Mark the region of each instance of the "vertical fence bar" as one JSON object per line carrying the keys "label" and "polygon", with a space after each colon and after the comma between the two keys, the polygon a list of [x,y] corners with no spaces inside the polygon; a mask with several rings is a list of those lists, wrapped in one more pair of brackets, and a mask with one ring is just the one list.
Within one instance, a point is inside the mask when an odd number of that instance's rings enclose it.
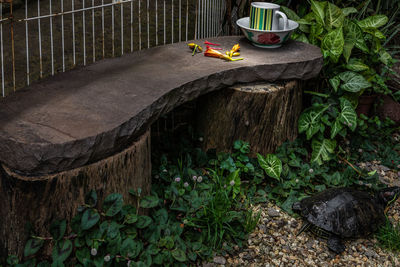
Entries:
{"label": "vertical fence bar", "polygon": [[195,35],[195,39],[199,39],[200,35],[200,29],[199,31],[200,23],[200,2],[201,4],[200,0],[198,0],[196,10],[196,20]]}
{"label": "vertical fence bar", "polygon": [[139,50],[141,50],[141,0],[138,0],[138,34]]}
{"label": "vertical fence bar", "polygon": [[155,13],[156,11],[155,16],[155,38],[156,46],[158,46],[158,0],[155,0]]}
{"label": "vertical fence bar", "polygon": [[[26,74],[27,84],[29,87],[30,83],[30,74],[29,57],[29,33],[28,26],[28,22],[26,19],[25,23],[25,27],[26,43]],[[28,11],[27,0],[25,0],[25,17],[27,20],[28,16]]]}
{"label": "vertical fence bar", "polygon": [[[1,60],[1,64],[2,82],[2,96],[5,97],[5,85],[4,68],[4,61],[3,44],[3,23],[1,23],[0,26],[0,40],[1,44],[0,44]],[[3,17],[3,3],[0,3],[0,18],[2,21]]]}
{"label": "vertical fence bar", "polygon": [[181,38],[181,30],[182,26],[181,21],[182,11],[181,13],[182,7],[182,5],[181,0],[179,0],[179,43],[182,39]]}
{"label": "vertical fence bar", "polygon": [[[52,20],[53,22],[53,17],[51,16],[49,17],[50,27],[50,40],[51,58],[51,72],[53,76],[54,74],[54,50],[53,33],[53,25]],[[52,13],[52,0],[49,0],[49,11],[51,15]]]}
{"label": "vertical fence bar", "polygon": [[121,55],[125,54],[124,53],[124,22],[123,17],[124,17],[123,13],[124,7],[123,8],[123,3],[121,2],[120,10],[121,22],[120,21],[121,25]]}
{"label": "vertical fence bar", "polygon": [[104,0],[101,1],[102,5],[101,13],[102,19],[102,56],[104,60],[105,57],[105,25],[104,21],[105,17],[104,10]]}
{"label": "vertical fence bar", "polygon": [[75,38],[75,22],[74,1],[76,0],[72,0],[71,4],[72,14],[72,34],[73,38],[72,42],[73,52],[73,65],[76,66],[76,55]]}
{"label": "vertical fence bar", "polygon": [[16,85],[15,66],[15,51],[14,34],[14,30],[13,11],[13,3],[11,0],[10,5],[10,12],[11,22],[10,26],[11,30],[11,39],[12,65],[12,69],[13,87],[14,92],[16,89]]}
{"label": "vertical fence bar", "polygon": [[96,60],[96,49],[95,28],[95,15],[94,8],[93,8],[95,5],[94,0],[92,0],[92,44],[93,52],[92,56],[93,58],[93,62],[97,61]]}
{"label": "vertical fence bar", "polygon": [[147,0],[146,12],[147,20],[147,47],[150,48],[150,23],[149,16],[150,18],[149,5],[149,0]]}
{"label": "vertical fence bar", "polygon": [[[39,50],[39,55],[40,73],[40,78],[43,78],[43,70],[42,53],[41,30],[41,20],[42,19],[38,18],[38,32]],[[37,0],[38,13],[38,17],[40,17],[40,0]]]}
{"label": "vertical fence bar", "polygon": [[82,10],[83,8],[82,15],[82,22],[83,40],[83,61],[85,67],[86,65],[86,27],[85,23],[86,23],[85,17],[86,13],[85,8],[85,0],[83,0],[82,3]]}
{"label": "vertical fence bar", "polygon": [[202,0],[202,25],[201,23],[202,30],[202,34],[201,38],[205,38],[205,0]]}
{"label": "vertical fence bar", "polygon": [[163,25],[164,41],[164,46],[166,43],[166,0],[164,0],[163,5]]}
{"label": "vertical fence bar", "polygon": [[61,14],[62,12],[61,19],[61,31],[62,37],[61,35],[62,43],[62,71],[65,72],[65,44],[64,27],[64,0],[61,0]]}
{"label": "vertical fence bar", "polygon": [[186,0],[186,35],[185,40],[188,41],[188,25],[189,9],[189,0]]}
{"label": "vertical fence bar", "polygon": [[114,41],[115,37],[114,24],[114,4],[113,0],[112,1],[112,9],[111,14],[112,12],[111,16],[112,14],[112,57],[116,56],[115,55],[115,46]]}
{"label": "vertical fence bar", "polygon": [[171,43],[174,43],[174,0],[171,0]]}
{"label": "vertical fence bar", "polygon": [[131,52],[133,52],[133,1],[131,1],[130,6],[130,12],[131,10],[130,19],[130,31],[131,39],[130,37],[131,43]]}

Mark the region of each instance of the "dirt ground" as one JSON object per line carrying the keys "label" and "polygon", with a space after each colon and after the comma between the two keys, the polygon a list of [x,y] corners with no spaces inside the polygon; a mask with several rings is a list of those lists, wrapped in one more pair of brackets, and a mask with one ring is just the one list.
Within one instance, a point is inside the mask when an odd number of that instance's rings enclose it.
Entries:
{"label": "dirt ground", "polygon": [[[65,71],[84,64],[84,42],[86,46],[86,64],[108,57],[117,56],[122,55],[121,28],[121,21],[123,25],[123,52],[125,53],[143,48],[164,44],[164,0],[157,0],[158,10],[158,27],[156,32],[156,0],[149,0],[149,17],[147,17],[147,0],[140,0],[140,25],[139,21],[139,1],[134,1],[131,8],[131,3],[118,4],[114,6],[114,41],[112,37],[112,6],[104,7],[104,41],[102,27],[102,8],[85,11],[85,42],[83,36],[83,12],[75,13],[75,44],[73,40],[72,13],[64,15],[64,32],[62,28],[62,16],[52,17],[53,29],[53,51],[54,73],[63,71],[63,53],[65,64]],[[15,57],[16,89],[27,86],[26,24],[17,20],[25,17],[25,5],[16,3],[13,13],[15,23],[11,24],[8,20],[3,25],[3,42],[6,95],[13,91],[11,30],[13,28],[14,35]],[[29,78],[31,83],[39,79],[40,75],[40,65],[42,65],[42,76],[45,77],[52,74],[52,63],[50,24],[50,18],[44,18],[40,20],[41,35],[42,59],[40,60],[38,20],[32,20],[27,23],[28,29],[29,65],[30,69]],[[186,0],[165,0],[165,43],[172,43],[172,1],[173,3],[173,30],[174,42],[179,41],[179,28],[181,32],[181,41],[186,40],[186,10],[189,9],[188,24],[188,39],[194,39],[196,0],[188,0],[188,7]],[[107,0],[64,0],[64,11],[70,11],[73,1],[75,10],[82,8],[84,3],[86,7],[101,5],[102,1],[106,4],[113,0]],[[29,0],[27,5],[28,17],[36,17],[38,13],[38,2],[34,0]],[[40,0],[40,15],[50,14],[50,0]],[[52,1],[52,13],[61,13],[61,1]],[[7,4],[3,4],[3,17],[9,17]],[[179,25],[179,1],[181,1],[181,23]],[[62,33],[64,33],[64,54],[62,47]],[[149,23],[149,37],[147,31],[147,18]],[[74,64],[73,50],[74,46],[76,55]],[[134,17],[131,25],[131,13]]]}

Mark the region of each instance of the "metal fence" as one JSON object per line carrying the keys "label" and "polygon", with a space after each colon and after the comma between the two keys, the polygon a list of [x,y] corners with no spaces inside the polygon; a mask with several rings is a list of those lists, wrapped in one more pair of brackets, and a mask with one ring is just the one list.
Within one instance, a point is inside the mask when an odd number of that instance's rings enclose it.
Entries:
{"label": "metal fence", "polygon": [[154,46],[200,38],[206,38],[225,34],[222,25],[225,12],[225,0],[91,0],[23,0],[18,6],[15,1],[10,3],[0,3],[0,53],[1,75],[1,93],[4,97],[16,90],[44,77],[69,70],[79,65],[86,65],[104,58],[120,56],[125,53],[148,48]]}

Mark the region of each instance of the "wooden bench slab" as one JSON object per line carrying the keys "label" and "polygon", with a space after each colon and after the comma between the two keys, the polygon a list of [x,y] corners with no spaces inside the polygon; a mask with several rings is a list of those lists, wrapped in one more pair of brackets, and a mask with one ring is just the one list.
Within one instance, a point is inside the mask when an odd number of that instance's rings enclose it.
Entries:
{"label": "wooden bench slab", "polygon": [[[181,104],[194,99],[201,95],[238,83],[298,79],[309,79],[318,75],[322,67],[322,56],[319,48],[305,43],[291,41],[279,49],[262,49],[254,47],[246,40],[239,36],[208,39],[219,44],[228,51],[235,43],[240,43],[243,61],[227,62],[220,59],[205,57],[201,53],[193,56],[185,43],[178,43],[136,52],[119,58],[103,60],[87,67],[56,75],[19,91],[7,98],[0,100],[0,162],[12,171],[28,176],[46,175],[76,168],[101,160],[122,150],[145,131],[152,122]],[[201,46],[204,40],[196,40]]]}

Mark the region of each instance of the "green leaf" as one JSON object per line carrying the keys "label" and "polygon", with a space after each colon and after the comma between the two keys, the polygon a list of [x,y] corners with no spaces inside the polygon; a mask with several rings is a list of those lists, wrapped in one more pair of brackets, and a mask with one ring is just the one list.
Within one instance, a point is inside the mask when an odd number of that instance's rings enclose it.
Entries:
{"label": "green leaf", "polygon": [[334,78],[329,79],[329,82],[331,86],[332,86],[335,92],[337,92],[338,89],[340,84],[340,78],[337,76],[332,77]]}
{"label": "green leaf", "polygon": [[342,130],[343,126],[339,119],[340,118],[336,118],[335,122],[331,128],[331,134],[330,138],[333,139],[334,139],[337,134]]}
{"label": "green leaf", "polygon": [[323,39],[322,42],[322,50],[328,52],[328,54],[333,61],[333,62],[337,63],[343,51],[344,43],[343,29],[342,28],[338,28],[329,32]]}
{"label": "green leaf", "polygon": [[157,206],[159,202],[159,198],[156,196],[152,195],[150,196],[146,196],[142,199],[141,199],[140,203],[140,207],[145,208],[153,208]]}
{"label": "green leaf", "polygon": [[138,219],[138,215],[134,214],[127,214],[125,217],[125,223],[130,224],[135,223]]}
{"label": "green leaf", "polygon": [[24,250],[24,257],[28,257],[32,255],[33,255],[39,251],[39,250],[43,245],[44,241],[39,239],[29,239],[26,244]]}
{"label": "green leaf", "polygon": [[128,238],[123,241],[121,246],[120,251],[121,255],[131,258],[135,258],[139,255],[143,248],[143,246],[142,242],[134,240],[133,239],[128,237]]}
{"label": "green leaf", "polygon": [[90,260],[90,252],[88,248],[87,247],[83,247],[82,249],[76,251],[75,255],[79,262],[82,262],[80,263],[84,264]]}
{"label": "green leaf", "polygon": [[98,199],[97,194],[95,190],[92,190],[86,194],[85,197],[85,204],[91,207],[95,207],[97,204]]}
{"label": "green leaf", "polygon": [[66,229],[66,220],[58,221],[60,220],[56,220],[51,224],[50,229],[50,233],[54,240],[60,240],[64,236]]}
{"label": "green leaf", "polygon": [[349,60],[349,59],[351,56],[352,51],[354,47],[354,43],[346,39],[345,40],[345,41],[343,49],[343,55],[347,63]]}
{"label": "green leaf", "polygon": [[353,21],[349,20],[346,20],[345,27],[345,42],[349,44],[354,44],[356,47],[364,52],[368,53],[369,51],[368,47],[366,44],[362,30],[359,26],[358,24]]}
{"label": "green leaf", "polygon": [[358,12],[356,8],[352,7],[345,7],[347,8],[343,8],[342,11],[345,16],[348,16],[349,14],[356,13]]}
{"label": "green leaf", "polygon": [[172,256],[178,261],[181,262],[185,262],[187,258],[186,259],[186,255],[184,251],[180,249],[176,249],[172,251],[171,252]]}
{"label": "green leaf", "polygon": [[298,128],[299,126],[299,133],[306,132],[307,138],[307,140],[310,140],[313,135],[319,131],[321,126],[320,121],[320,119],[322,115],[329,107],[330,106],[320,106],[322,107],[315,108],[311,108],[307,110],[304,111],[301,115],[299,119]]}
{"label": "green leaf", "polygon": [[365,29],[364,31],[379,39],[385,39],[386,37],[382,32],[377,29]]}
{"label": "green leaf", "polygon": [[388,21],[388,17],[384,15],[375,15],[368,17],[358,22],[358,24],[363,30],[368,29],[376,29],[380,27],[385,25]]}
{"label": "green leaf", "polygon": [[392,57],[386,50],[382,49],[379,52],[379,59],[382,63],[386,65],[390,65],[391,64],[393,60]]}
{"label": "green leaf", "polygon": [[320,165],[322,165],[323,161],[327,161],[331,159],[331,154],[334,153],[334,150],[336,146],[336,142],[335,140],[323,139],[322,141],[316,140],[318,139],[313,139],[312,142],[312,150],[311,161],[316,162]]}
{"label": "green leaf", "polygon": [[95,225],[97,224],[97,223],[100,219],[100,215],[95,211],[91,209],[86,209],[82,216],[81,223],[81,227],[83,230],[87,230],[91,228]]}
{"label": "green leaf", "polygon": [[144,215],[140,215],[138,218],[138,219],[136,223],[136,227],[140,229],[146,228],[147,227],[152,223],[152,219],[148,216]]}
{"label": "green leaf", "polygon": [[300,20],[300,17],[291,9],[287,7],[283,6],[280,7],[280,8],[282,12],[283,12],[287,15],[288,19],[290,19],[296,21]]}
{"label": "green leaf", "polygon": [[353,132],[356,128],[357,124],[357,115],[351,103],[346,99],[342,97],[340,98],[340,102],[341,110],[342,110],[340,114],[339,119],[344,125],[347,125]]}
{"label": "green leaf", "polygon": [[326,20],[326,25],[330,28],[336,27],[337,28],[342,27],[344,20],[345,15],[343,13],[341,9],[335,5],[329,2],[328,2],[326,7],[326,11],[325,13],[326,17],[325,22]]}
{"label": "green leaf", "polygon": [[369,70],[369,66],[368,66],[362,62],[362,60],[354,58],[351,58],[346,66],[346,68],[352,71],[358,72],[362,71]]}
{"label": "green leaf", "polygon": [[67,239],[68,240],[63,240],[56,243],[57,244],[53,247],[52,256],[53,262],[57,261],[58,262],[64,262],[70,255],[73,249],[73,245],[71,241]]}
{"label": "green leaf", "polygon": [[258,161],[260,165],[264,170],[267,174],[269,176],[278,180],[279,182],[282,169],[282,163],[280,159],[275,155],[271,154],[267,154],[265,158],[260,154],[257,154]]}
{"label": "green leaf", "polygon": [[159,247],[164,247],[168,249],[172,249],[173,248],[175,244],[173,238],[171,236],[167,236],[164,238],[160,239],[159,243],[158,244]]}
{"label": "green leaf", "polygon": [[326,2],[322,2],[311,0],[311,8],[313,12],[318,23],[324,25],[325,17],[325,13],[324,11],[327,3]]}
{"label": "green leaf", "polygon": [[344,72],[343,72],[338,75],[340,79],[344,82],[341,86],[342,89],[346,91],[353,92],[353,93],[358,92],[369,87],[371,87],[371,84],[361,75],[354,72],[348,71]]}
{"label": "green leaf", "polygon": [[106,212],[106,216],[112,217],[113,216],[114,216],[122,210],[123,204],[123,198],[121,194],[113,193],[115,194],[111,194],[106,197],[103,203],[103,208]]}

